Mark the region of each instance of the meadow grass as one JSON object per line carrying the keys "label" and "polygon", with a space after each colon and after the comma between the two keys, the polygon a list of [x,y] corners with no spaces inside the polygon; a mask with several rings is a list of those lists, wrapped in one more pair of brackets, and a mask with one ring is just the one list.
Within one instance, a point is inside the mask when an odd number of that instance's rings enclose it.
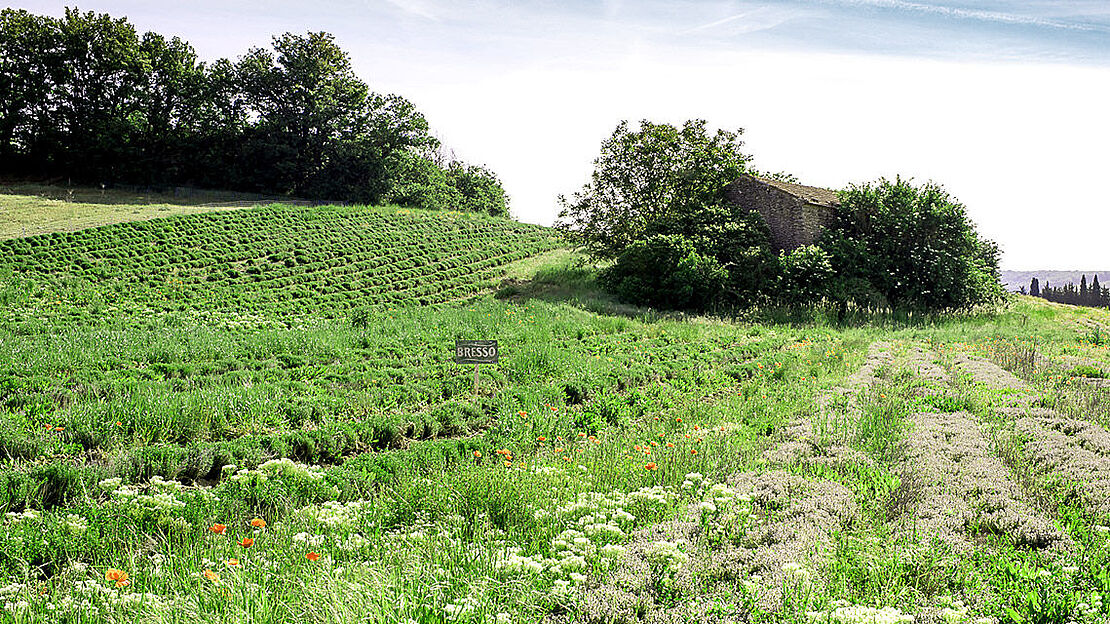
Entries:
{"label": "meadow grass", "polygon": [[[986,387],[959,373],[955,357],[972,353],[1007,363],[1004,346],[1036,342],[1045,354],[1106,360],[1105,350],[1085,339],[1089,314],[1018,297],[1002,309],[943,317],[856,313],[840,322],[826,310],[760,310],[735,318],[667,314],[620,305],[597,292],[589,263],[570,251],[535,247],[518,263],[498,265],[499,288],[432,305],[368,305],[335,311],[324,297],[331,273],[306,272],[304,308],[296,314],[257,298],[250,309],[213,308],[187,297],[157,309],[120,286],[139,264],[105,262],[116,280],[71,284],[51,262],[77,257],[83,238],[50,240],[49,258],[12,254],[0,293],[7,306],[0,320],[0,563],[3,622],[553,622],[716,621],[761,622],[1100,622],[1109,615],[1101,597],[1110,591],[1106,522],[1035,465],[1006,411],[1016,393]],[[960,545],[935,540],[913,524],[938,484],[921,482],[906,453],[923,413],[955,413],[982,428],[990,447],[1020,499],[1066,534],[1072,546],[1054,551],[1021,545],[1009,533],[985,529],[985,510],[969,504],[971,523],[951,525]],[[458,338],[497,338],[501,363],[483,367],[475,395],[469,368],[452,364],[449,348]],[[1044,405],[1063,407],[1058,372],[1027,376]],[[192,276],[226,275],[226,255],[215,253]],[[891,355],[857,379],[881,340]],[[345,249],[341,239],[324,239],[320,254]],[[946,375],[922,373],[929,354]]]}

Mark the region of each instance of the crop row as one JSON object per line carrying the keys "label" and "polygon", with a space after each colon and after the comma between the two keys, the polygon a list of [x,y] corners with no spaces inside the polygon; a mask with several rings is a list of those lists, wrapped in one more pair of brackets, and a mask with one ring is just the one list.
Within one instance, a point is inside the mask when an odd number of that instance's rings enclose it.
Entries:
{"label": "crop row", "polygon": [[0,242],[0,267],[28,280],[38,299],[57,300],[83,299],[108,304],[140,304],[155,308],[179,309],[182,303],[194,309],[289,312],[330,314],[355,307],[446,301],[469,295],[494,278],[502,265],[552,248],[557,242],[545,228],[498,219],[438,217],[368,208],[305,208],[273,206],[229,214],[213,213],[115,225],[72,233],[61,233]]}

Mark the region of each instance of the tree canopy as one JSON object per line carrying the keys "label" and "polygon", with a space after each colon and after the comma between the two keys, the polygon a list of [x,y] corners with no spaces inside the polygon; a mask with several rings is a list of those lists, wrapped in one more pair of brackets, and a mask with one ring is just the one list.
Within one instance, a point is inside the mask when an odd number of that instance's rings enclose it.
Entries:
{"label": "tree canopy", "polygon": [[704,120],[689,120],[680,127],[643,120],[634,131],[626,121],[619,124],[611,136],[603,142],[589,183],[570,198],[560,196],[561,211],[557,225],[592,253],[604,257],[614,257],[634,241],[651,235],[676,233],[692,228],[691,218],[703,223],[710,220],[705,213],[720,208],[722,187],[742,174],[750,157],[742,153],[741,130],[708,132]]}
{"label": "tree canopy", "polygon": [[1002,297],[998,264],[1000,253],[996,244],[980,237],[962,205],[937,184],[929,183],[919,186],[899,177],[893,181],[882,179],[874,183],[851,186],[840,194],[840,204],[835,213],[835,219],[823,235],[821,246],[831,254],[833,265],[839,280],[861,280],[869,284],[891,307],[934,310],[956,309],[996,301]]}
{"label": "tree canopy", "polygon": [[428,176],[442,202],[431,202],[436,207],[507,214],[507,200],[499,180],[487,169],[461,163],[436,163],[432,154],[439,146],[424,116],[403,96],[373,92],[353,71],[350,58],[327,32],[276,35],[269,48],[252,48],[236,61],[224,59],[204,64],[187,42],[149,32],[141,35],[127,20],[68,8],[62,18],[35,15],[24,10],[4,9],[0,14],[0,165],[8,172],[36,177],[59,177],[93,183],[155,185],[189,185],[334,200],[374,203],[411,196],[393,191],[400,184],[409,184],[414,160],[423,159],[440,172]]}
{"label": "tree canopy", "polygon": [[[692,120],[679,127],[642,121],[636,130],[623,121],[603,143],[589,183],[571,198],[560,197],[562,208],[557,226],[597,258],[613,260],[600,274],[602,284],[625,301],[652,306],[696,310],[761,303],[804,305],[823,301],[837,304],[935,310],[956,309],[999,300],[998,246],[978,235],[964,208],[935,183],[918,187],[901,179],[854,186],[842,192],[834,221],[816,244],[774,254],[766,224],[758,212],[745,210],[724,198],[724,187],[749,169],[750,157],[742,152],[741,130],[708,132],[705,120]],[[781,172],[770,177],[793,181],[793,176]]]}

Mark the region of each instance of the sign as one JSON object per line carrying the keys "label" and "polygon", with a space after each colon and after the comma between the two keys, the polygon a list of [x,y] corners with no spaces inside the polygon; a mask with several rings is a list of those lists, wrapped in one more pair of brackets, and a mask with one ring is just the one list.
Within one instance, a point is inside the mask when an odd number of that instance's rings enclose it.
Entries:
{"label": "sign", "polygon": [[455,349],[455,362],[459,364],[494,364],[498,362],[498,344],[496,340],[456,340]]}

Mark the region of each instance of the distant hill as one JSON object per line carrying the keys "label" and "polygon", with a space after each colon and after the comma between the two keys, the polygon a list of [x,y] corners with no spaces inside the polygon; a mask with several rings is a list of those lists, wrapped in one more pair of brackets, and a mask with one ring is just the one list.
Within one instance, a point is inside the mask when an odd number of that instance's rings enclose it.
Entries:
{"label": "distant hill", "polygon": [[1036,277],[1042,285],[1047,281],[1054,286],[1060,286],[1070,283],[1078,285],[1082,276],[1086,275],[1089,282],[1095,274],[1100,276],[1100,282],[1105,284],[1110,278],[1110,269],[1105,270],[1061,270],[1001,271],[1002,282],[1007,291],[1017,291],[1022,285],[1028,290],[1032,278]]}

